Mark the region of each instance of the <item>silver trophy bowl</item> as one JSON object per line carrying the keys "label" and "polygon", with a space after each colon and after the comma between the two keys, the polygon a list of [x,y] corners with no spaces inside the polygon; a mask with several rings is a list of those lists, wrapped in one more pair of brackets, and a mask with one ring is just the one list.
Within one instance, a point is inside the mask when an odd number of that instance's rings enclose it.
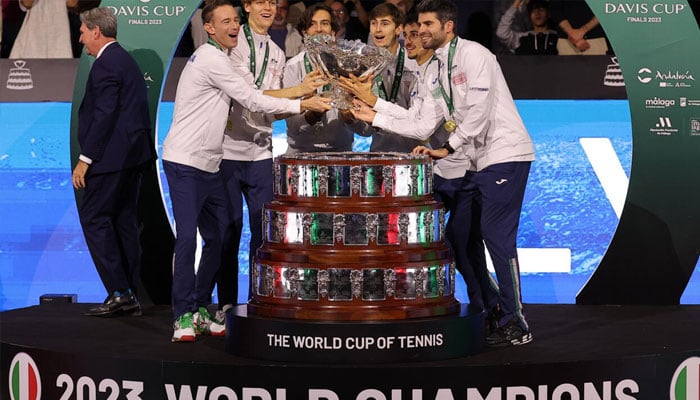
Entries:
{"label": "silver trophy bowl", "polygon": [[331,88],[323,94],[333,99],[333,107],[340,109],[349,109],[352,105],[352,96],[340,87],[337,82],[340,76],[348,77],[352,74],[357,77],[364,77],[371,74],[376,76],[393,60],[393,56],[386,49],[366,44],[358,40],[351,41],[340,39],[336,40],[333,36],[326,34],[320,34],[305,37],[304,42],[311,64],[317,69],[321,70],[326,77],[331,83]]}

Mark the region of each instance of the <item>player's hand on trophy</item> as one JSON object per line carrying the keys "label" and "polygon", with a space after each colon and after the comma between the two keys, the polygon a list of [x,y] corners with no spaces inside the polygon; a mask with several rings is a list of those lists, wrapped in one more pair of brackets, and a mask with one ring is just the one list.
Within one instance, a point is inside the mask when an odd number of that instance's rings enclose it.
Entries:
{"label": "player's hand on trophy", "polygon": [[425,146],[419,145],[414,148],[411,153],[415,155],[427,155],[435,159],[440,159],[448,156],[449,154],[448,150],[444,148],[434,149]]}
{"label": "player's hand on trophy", "polygon": [[299,86],[304,96],[311,95],[315,94],[318,88],[328,84],[328,80],[324,76],[320,70],[314,70],[306,75],[303,80],[298,86]]}
{"label": "player's hand on trophy", "polygon": [[345,124],[350,124],[356,121],[356,120],[353,114],[350,109],[338,109],[339,115]]}
{"label": "player's hand on trophy", "polygon": [[377,98],[371,91],[373,80],[373,75],[369,75],[362,77],[357,77],[351,73],[349,77],[339,77],[339,86],[367,104],[372,107],[376,104]]}
{"label": "player's hand on trophy", "polygon": [[360,120],[366,122],[370,124],[372,123],[377,113],[370,107],[366,103],[356,98],[353,102],[353,107],[350,111],[355,119]]}
{"label": "player's hand on trophy", "polygon": [[315,95],[317,96],[308,97],[301,100],[301,112],[309,111],[322,112],[320,113],[330,110],[332,107],[331,103],[332,99]]}

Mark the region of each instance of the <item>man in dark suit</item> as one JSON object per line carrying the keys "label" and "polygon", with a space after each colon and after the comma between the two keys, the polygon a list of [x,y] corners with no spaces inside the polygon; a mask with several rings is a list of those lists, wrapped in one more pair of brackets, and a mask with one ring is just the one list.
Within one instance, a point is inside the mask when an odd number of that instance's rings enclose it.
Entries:
{"label": "man in dark suit", "polygon": [[81,13],[80,41],[88,54],[97,57],[88,76],[85,93],[78,115],[78,139],[81,150],[79,160],[73,171],[72,181],[75,189],[84,189],[83,201],[79,208],[79,214],[87,245],[108,295],[104,303],[90,309],[86,315],[107,316],[122,312],[141,313],[141,307],[135,293],[140,266],[139,224],[137,217],[137,202],[143,169],[151,165],[156,156],[151,134],[151,124],[148,107],[147,90],[142,73],[133,58],[116,42],[117,21],[112,9],[101,7]]}

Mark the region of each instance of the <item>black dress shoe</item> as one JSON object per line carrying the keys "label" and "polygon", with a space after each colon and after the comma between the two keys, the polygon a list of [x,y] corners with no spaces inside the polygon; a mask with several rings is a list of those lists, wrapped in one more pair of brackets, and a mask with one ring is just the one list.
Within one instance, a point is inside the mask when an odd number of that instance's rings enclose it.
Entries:
{"label": "black dress shoe", "polygon": [[115,292],[111,295],[100,305],[91,308],[84,314],[90,316],[112,316],[119,312],[131,312],[138,313],[140,316],[141,309],[140,305],[134,294],[130,290],[125,292]]}

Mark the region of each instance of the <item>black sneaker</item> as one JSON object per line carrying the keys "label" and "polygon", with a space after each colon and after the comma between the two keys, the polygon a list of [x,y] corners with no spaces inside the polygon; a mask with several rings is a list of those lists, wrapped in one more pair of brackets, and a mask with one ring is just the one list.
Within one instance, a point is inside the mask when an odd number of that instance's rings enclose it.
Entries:
{"label": "black sneaker", "polygon": [[498,327],[498,322],[503,315],[503,311],[501,310],[499,305],[496,305],[488,312],[485,318],[484,325],[484,337],[488,337],[492,335],[496,331]]}
{"label": "black sneaker", "polygon": [[514,346],[526,344],[532,341],[533,339],[531,332],[523,329],[514,317],[507,322],[504,326],[500,327],[490,335],[486,337],[486,345],[492,347],[497,347]]}

